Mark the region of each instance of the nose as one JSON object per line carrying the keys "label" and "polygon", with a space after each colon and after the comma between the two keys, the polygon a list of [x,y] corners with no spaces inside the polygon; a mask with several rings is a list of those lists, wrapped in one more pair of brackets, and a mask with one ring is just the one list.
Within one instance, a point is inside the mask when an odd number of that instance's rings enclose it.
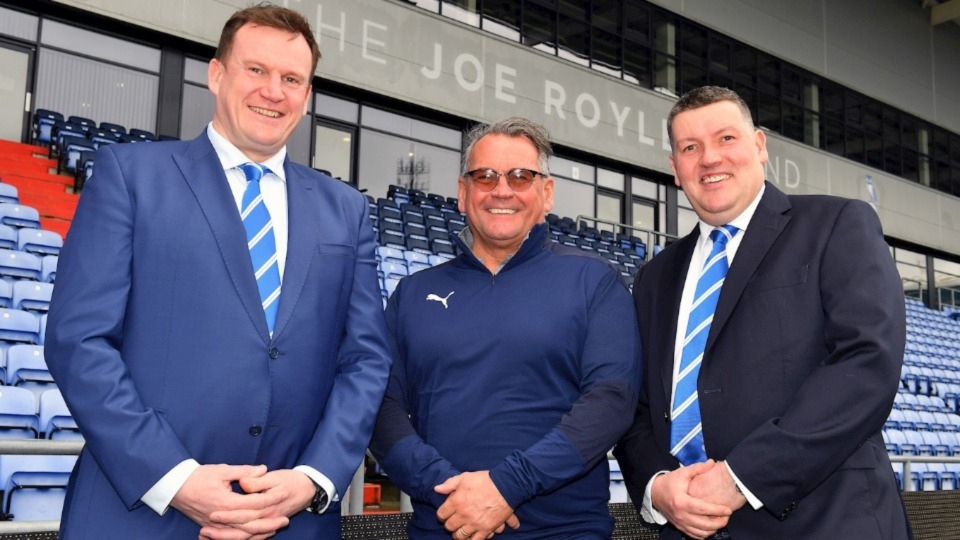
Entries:
{"label": "nose", "polygon": [[261,95],[267,99],[274,101],[281,101],[286,97],[282,90],[282,85],[281,76],[272,73],[266,80],[261,88]]}
{"label": "nose", "polygon": [[499,174],[495,187],[491,190],[491,194],[496,197],[503,198],[508,198],[514,195],[514,191],[509,185],[505,174]]}
{"label": "nose", "polygon": [[712,144],[705,144],[701,156],[701,165],[708,167],[719,164],[722,160],[721,152]]}

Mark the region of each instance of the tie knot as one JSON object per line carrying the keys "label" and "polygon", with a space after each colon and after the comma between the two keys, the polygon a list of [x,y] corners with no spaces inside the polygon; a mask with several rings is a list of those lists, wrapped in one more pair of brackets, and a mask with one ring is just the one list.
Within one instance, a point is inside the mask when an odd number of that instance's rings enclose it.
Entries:
{"label": "tie knot", "polygon": [[739,229],[732,225],[728,224],[711,231],[710,236],[711,240],[716,244],[718,243],[724,245],[732,238],[736,235]]}
{"label": "tie knot", "polygon": [[248,181],[259,181],[262,177],[266,170],[266,168],[259,164],[250,162],[240,165],[239,167],[244,173]]}

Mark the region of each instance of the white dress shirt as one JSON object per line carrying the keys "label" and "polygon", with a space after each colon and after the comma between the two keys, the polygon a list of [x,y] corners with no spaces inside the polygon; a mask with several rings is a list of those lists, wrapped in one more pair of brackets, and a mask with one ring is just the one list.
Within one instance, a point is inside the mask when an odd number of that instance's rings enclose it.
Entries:
{"label": "white dress shirt", "polygon": [[[279,152],[261,163],[271,171],[260,179],[261,194],[269,212],[273,226],[277,253],[277,260],[282,284],[288,241],[288,224],[286,179],[283,165],[287,149],[283,147]],[[244,173],[238,166],[251,161],[234,145],[215,130],[211,122],[207,129],[207,134],[215,150],[223,168],[238,210],[238,214],[242,212],[242,198],[248,182]],[[161,515],[166,512],[173,498],[189,477],[200,465],[195,459],[187,459],[178,464],[159,480],[141,499],[145,504]],[[331,502],[339,500],[333,483],[323,474],[309,466],[302,465],[294,468],[308,476],[328,494]]]}
{"label": "white dress shirt", "polygon": [[[710,234],[716,227],[699,220],[700,233],[690,261],[683,288],[679,309],[675,347],[671,396],[671,402],[676,389],[681,356],[688,321],[700,272],[690,270],[702,268],[705,260],[713,248],[713,242],[710,238]],[[726,251],[728,264],[732,266],[734,258],[750,221],[752,218],[765,190],[765,184],[749,206],[738,216],[728,223],[738,228],[738,233],[727,242]],[[651,493],[653,481],[656,477],[668,471],[661,471],[647,482],[641,513],[646,521],[663,525],[668,520],[652,506]],[[725,463],[734,481],[753,509],[761,509],[762,503],[740,481],[732,469]]]}

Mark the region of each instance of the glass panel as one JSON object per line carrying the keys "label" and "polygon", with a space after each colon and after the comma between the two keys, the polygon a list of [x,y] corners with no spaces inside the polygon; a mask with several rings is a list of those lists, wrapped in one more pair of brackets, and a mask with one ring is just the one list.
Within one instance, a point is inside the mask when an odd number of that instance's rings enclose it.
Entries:
{"label": "glass panel", "polygon": [[593,186],[560,178],[555,176],[554,205],[551,212],[561,217],[568,217],[574,220],[578,216],[594,216],[594,193],[595,189]]}
{"label": "glass panel", "polygon": [[520,4],[512,0],[484,0],[482,3],[483,14],[484,18],[482,24],[483,29],[510,39],[515,41],[519,41],[520,19]]}
{"label": "glass panel", "polygon": [[655,218],[655,207],[651,201],[642,201],[634,199],[632,206],[632,225],[635,227],[650,230],[657,230]]}
{"label": "glass panel", "polygon": [[649,43],[650,41],[650,10],[642,0],[626,0],[624,3],[624,29],[625,35],[631,39]]}
{"label": "glass panel", "polygon": [[730,72],[733,64],[731,58],[731,47],[730,43],[711,35],[710,44],[710,68],[713,70],[728,73]]}
{"label": "glass panel", "polygon": [[398,184],[449,197],[457,197],[457,179],[459,175],[460,156],[458,152],[419,142],[366,129],[362,129],[361,134],[358,170],[358,187],[368,189],[369,194],[374,197],[386,197],[388,184]]}
{"label": "glass panel", "polygon": [[623,192],[625,188],[625,178],[623,173],[599,168],[597,170],[597,184],[600,186],[615,190],[621,192]]}
{"label": "glass panel", "polygon": [[593,28],[593,61],[592,66],[614,76],[620,76],[622,63],[621,54],[621,39],[619,35],[602,30],[598,28]]}
{"label": "glass panel", "polygon": [[[597,197],[597,218],[616,223],[623,223],[623,218],[622,212],[623,201],[622,197],[615,194],[604,192],[598,192]],[[606,230],[613,230],[609,225],[602,224],[598,224],[596,228]]]}
{"label": "glass panel", "polygon": [[524,0],[522,40],[524,44],[556,55],[556,12],[538,5],[529,0]]}
{"label": "glass panel", "polygon": [[459,21],[472,26],[479,26],[479,16],[477,12],[476,0],[443,0],[441,7],[441,14],[446,17]]}
{"label": "glass panel", "polygon": [[333,177],[348,182],[352,180],[351,158],[353,154],[354,135],[352,129],[329,126],[320,124],[315,129],[315,144],[313,162],[314,168],[328,171]]}
{"label": "glass panel", "polygon": [[899,248],[894,249],[894,255],[901,278],[906,296],[916,298],[921,298],[925,296],[925,290],[927,286],[926,267],[926,259],[922,254]]}
{"label": "glass panel", "polygon": [[595,182],[595,170],[593,166],[586,163],[576,161],[556,156],[552,156],[549,160],[550,174],[555,177],[558,176],[592,184]]}
{"label": "glass panel", "polygon": [[624,79],[631,81],[647,88],[652,87],[653,80],[652,69],[652,51],[645,45],[629,42],[625,42],[624,53]]}
{"label": "glass panel", "polygon": [[561,13],[560,16],[559,28],[563,30],[559,33],[559,46],[558,55],[561,57],[583,65],[588,65],[589,60],[590,42],[590,26],[584,21],[578,18],[574,18]]}
{"label": "glass panel", "polygon": [[655,182],[638,177],[631,177],[631,183],[632,195],[642,197],[653,200],[659,200],[658,195],[660,186]]}
{"label": "glass panel", "polygon": [[592,0],[592,9],[591,20],[593,26],[615,34],[621,34],[620,19],[620,10],[621,0]]}
{"label": "glass panel", "polygon": [[26,52],[0,47],[0,103],[8,104],[8,106],[0,107],[0,139],[12,141],[20,141],[23,134],[24,122],[27,79],[30,58],[30,54]]}

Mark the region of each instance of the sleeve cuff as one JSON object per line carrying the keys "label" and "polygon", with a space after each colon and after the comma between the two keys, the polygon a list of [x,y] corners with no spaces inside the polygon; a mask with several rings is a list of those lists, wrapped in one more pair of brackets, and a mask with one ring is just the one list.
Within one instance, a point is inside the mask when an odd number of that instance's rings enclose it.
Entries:
{"label": "sleeve cuff", "polygon": [[641,509],[641,516],[645,521],[659,525],[665,525],[668,521],[665,516],[655,509],[652,504],[652,499],[651,495],[652,485],[655,479],[659,476],[667,473],[669,471],[660,471],[649,480],[645,488]]}
{"label": "sleeve cuff", "polygon": [[188,478],[201,465],[193,459],[187,459],[178,464],[165,475],[141,497],[141,501],[146,505],[152,509],[159,515],[164,515],[169,508],[170,504],[175,496],[185,483]]}
{"label": "sleeve cuff", "polygon": [[299,471],[305,474],[315,483],[329,495],[327,506],[319,509],[319,513],[324,513],[329,507],[331,503],[339,501],[339,496],[332,481],[324,475],[312,467],[306,465],[294,466],[294,470]]}
{"label": "sleeve cuff", "polygon": [[738,490],[746,499],[749,505],[755,510],[762,508],[763,504],[740,480],[726,461],[723,461],[734,482]]}

